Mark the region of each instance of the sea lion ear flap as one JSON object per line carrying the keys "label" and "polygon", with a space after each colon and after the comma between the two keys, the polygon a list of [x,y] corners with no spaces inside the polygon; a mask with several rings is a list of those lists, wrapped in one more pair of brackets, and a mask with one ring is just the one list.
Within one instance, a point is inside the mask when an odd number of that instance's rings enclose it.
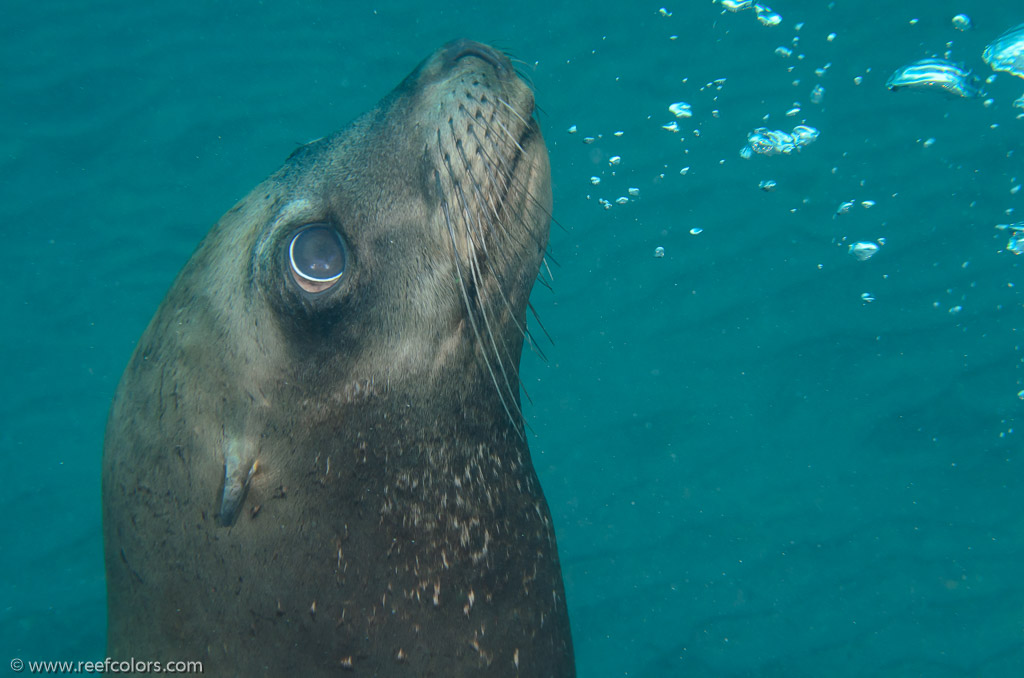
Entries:
{"label": "sea lion ear flap", "polygon": [[234,523],[243,504],[252,478],[258,467],[258,462],[255,458],[255,451],[250,443],[236,438],[228,438],[224,443],[224,473],[221,491],[220,510],[217,518],[220,525],[225,526],[230,526]]}

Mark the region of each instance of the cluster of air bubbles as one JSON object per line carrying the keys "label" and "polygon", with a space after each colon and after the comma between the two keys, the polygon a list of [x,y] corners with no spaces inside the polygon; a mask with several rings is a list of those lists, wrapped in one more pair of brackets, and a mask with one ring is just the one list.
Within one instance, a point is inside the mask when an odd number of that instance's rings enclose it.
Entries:
{"label": "cluster of air bubbles", "polygon": [[764,25],[769,26],[776,26],[782,23],[782,16],[766,5],[760,4],[755,4],[754,8],[756,15],[758,21]]}
{"label": "cluster of air bubbles", "polygon": [[757,20],[762,24],[768,26],[776,26],[782,23],[782,17],[767,5],[762,3],[756,3],[751,0],[718,0],[723,8],[731,12],[737,12],[750,9],[754,10]]}
{"label": "cluster of air bubbles", "polygon": [[724,85],[727,81],[727,78],[723,77],[722,78],[718,78],[707,83],[700,88],[701,92],[702,91],[713,89],[721,91]]}
{"label": "cluster of air bubbles", "polygon": [[1009,252],[1015,255],[1024,254],[1024,222],[1018,222],[1013,224],[997,224],[996,228],[1000,230],[1010,230],[1011,234],[1005,249]]}
{"label": "cluster of air bubbles", "polygon": [[[591,144],[595,142],[595,137],[587,136],[582,139],[583,144]],[[570,134],[576,134],[578,130],[577,125],[572,125],[566,130]]]}
{"label": "cluster of air bubbles", "polygon": [[[905,89],[940,93],[953,98],[973,99],[986,96],[982,89],[982,80],[976,74],[986,70],[975,58],[965,60],[971,67],[952,58],[953,41],[949,41],[943,50],[931,52],[932,56],[907,63],[894,71],[884,84],[891,92]],[[611,142],[607,148],[590,148],[588,157],[595,167],[579,178],[588,191],[594,192],[586,198],[597,202],[605,211],[639,201],[640,188],[628,187],[628,182],[637,184],[635,159],[626,146],[615,146],[610,130],[585,137],[581,134],[573,138],[588,144]],[[671,138],[683,142],[683,154],[691,153],[690,145],[694,138],[713,134],[721,128],[704,125],[703,118],[718,118],[719,95],[727,79],[721,78],[702,84],[684,76],[682,84],[691,88],[662,99],[661,112],[646,116],[649,122],[677,135]],[[811,113],[811,105],[822,105],[825,95],[825,84],[829,85],[829,101],[834,105],[842,92],[841,86],[824,82],[833,64],[809,61],[804,53],[807,35],[801,33],[804,24],[791,24],[796,33],[791,42],[784,38],[767,46],[779,45],[774,52],[776,56],[787,61],[773,61],[775,67],[791,74],[794,96],[803,100]],[[767,125],[748,132],[745,145],[740,151],[741,157],[791,155],[817,140],[820,135],[819,129],[806,124],[797,125],[790,130],[778,129],[805,120],[801,104],[794,101],[784,115],[791,116],[784,122],[776,118],[785,108],[752,124]],[[994,71],[985,82],[993,83],[997,73],[1006,73],[1024,79],[1024,22],[1003,33],[984,48],[980,58]],[[884,248],[885,238],[853,240],[876,235],[869,232],[833,239],[834,251],[849,267],[875,266],[856,263],[870,260]],[[712,0],[721,5],[723,16],[718,20],[724,23],[731,20],[727,13],[739,13],[750,10],[762,25],[775,26],[782,22],[782,17],[765,4],[748,0]],[[1006,236],[1005,252],[1015,255],[1024,254],[1024,222],[996,225],[1007,234],[997,237],[1000,246]],[[858,223],[859,216],[842,216],[875,206],[873,200],[841,200],[832,216],[844,225]],[[974,24],[966,14],[952,16],[952,27],[945,22],[946,32],[975,30]],[[850,75],[857,86],[866,82],[874,69],[866,68]],[[776,180],[766,178],[757,183],[760,192],[776,191]],[[683,163],[678,163],[670,170],[666,163],[651,184],[656,185]],[[765,196],[763,200],[787,199],[796,186],[790,181],[780,196]],[[926,149],[934,145],[936,139],[923,136],[916,141]],[[653,258],[665,258],[665,247],[653,247]],[[866,305],[876,300],[873,293],[865,292],[860,296]],[[1024,118],[1024,95],[1013,104]],[[685,101],[673,101],[677,97],[685,97],[696,103],[698,119],[690,120],[695,117],[694,105]],[[663,17],[671,17],[673,13],[663,7],[656,11]],[[695,237],[703,232],[701,227],[694,227],[688,232]],[[687,176],[691,168],[687,165],[678,171],[681,176]],[[643,189],[655,191],[647,199],[659,199],[658,189]],[[832,33],[823,39],[831,43],[838,38]],[[578,129],[572,124],[567,133],[577,135]],[[626,161],[612,152],[627,153]],[[666,104],[671,116],[663,116]],[[699,161],[690,160],[700,170]],[[645,254],[650,258],[652,249],[647,249]],[[833,199],[848,197],[840,194]],[[612,214],[625,214],[617,210]]]}
{"label": "cluster of air bubbles", "polygon": [[[598,198],[598,203],[606,210],[611,209],[615,205],[625,205],[639,197],[640,191],[638,187],[629,187],[627,191],[627,195],[623,195],[613,200],[609,200],[604,198]],[[591,183],[595,185],[600,183],[600,177],[591,177]]]}
{"label": "cluster of air bubbles", "polygon": [[741,149],[740,154],[742,158],[751,158],[753,154],[768,155],[787,155],[815,141],[820,133],[816,128],[806,125],[798,125],[790,133],[782,130],[770,130],[766,128],[758,128],[748,134],[747,139],[748,144]]}
{"label": "cluster of air bubbles", "polygon": [[[680,101],[669,105],[669,111],[678,119],[686,119],[691,118],[693,114],[692,107],[689,103]],[[679,126],[678,121],[674,120],[661,126],[662,128],[671,132],[675,133],[679,131]]]}
{"label": "cluster of air bubbles", "polygon": [[[849,200],[840,203],[836,210],[834,217],[840,215],[849,213],[852,208],[857,205],[857,201],[853,200]],[[861,208],[868,209],[875,206],[875,201],[871,200],[864,200],[860,202]]]}
{"label": "cluster of air bubbles", "polygon": [[[582,139],[584,144],[590,144],[594,143],[595,139],[594,137],[587,136]],[[577,125],[572,125],[566,130],[570,134],[576,134],[578,130]]]}
{"label": "cluster of air bubbles", "polygon": [[[611,209],[613,205],[626,205],[639,196],[639,188],[631,187],[627,190],[628,196],[624,195],[617,198],[613,201],[603,198],[598,198],[598,203],[606,210]],[[591,177],[591,183],[596,183],[592,180],[598,177]]]}
{"label": "cluster of air bubbles", "polygon": [[[902,89],[939,91],[953,97],[974,98],[983,95],[979,78],[968,68],[961,63],[956,63],[950,60],[947,53],[946,58],[932,57],[918,60],[897,69],[886,82],[886,86],[893,91]],[[995,73],[1007,73],[1024,79],[1024,24],[1020,24],[1004,33],[985,47],[982,53],[982,59]],[[965,31],[973,27],[970,18],[964,14],[958,14],[951,19],[955,29]],[[1012,103],[1014,107],[1024,109],[1024,95]],[[985,106],[990,105],[992,101],[986,101]],[[991,82],[994,75],[987,80]]]}
{"label": "cluster of air bubbles", "polygon": [[[640,189],[636,187],[629,187],[627,190],[627,195],[622,195],[617,198],[610,200],[603,198],[598,198],[597,202],[606,210],[610,209],[615,205],[624,205],[629,203],[640,196]],[[611,155],[607,160],[612,176],[616,175],[616,168],[623,163],[622,157],[618,155]],[[602,176],[593,175],[589,177],[589,183],[593,186],[598,186],[602,184]],[[575,134],[579,131],[577,125],[572,125],[566,130],[570,134]],[[586,144],[590,144],[594,142],[596,138],[587,136],[581,140]],[[616,137],[621,137],[625,135],[625,131],[615,131],[609,136]],[[599,133],[598,138],[602,138],[605,136]],[[586,197],[590,200],[590,195]]]}

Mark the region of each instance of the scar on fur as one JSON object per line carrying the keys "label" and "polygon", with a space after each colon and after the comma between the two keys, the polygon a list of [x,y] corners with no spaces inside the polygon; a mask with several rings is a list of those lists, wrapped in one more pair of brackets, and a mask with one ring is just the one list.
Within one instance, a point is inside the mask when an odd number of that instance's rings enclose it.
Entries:
{"label": "scar on fur", "polygon": [[218,520],[222,526],[230,526],[234,523],[243,504],[252,478],[258,467],[258,462],[252,453],[251,446],[236,438],[226,440],[224,447],[224,475],[220,509]]}

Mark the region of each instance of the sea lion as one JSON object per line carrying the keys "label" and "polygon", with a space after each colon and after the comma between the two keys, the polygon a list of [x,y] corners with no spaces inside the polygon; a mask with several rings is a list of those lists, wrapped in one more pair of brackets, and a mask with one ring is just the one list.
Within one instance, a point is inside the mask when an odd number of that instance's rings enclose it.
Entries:
{"label": "sea lion", "polygon": [[336,676],[346,668],[365,676],[573,676],[575,671],[567,608],[550,514],[531,462],[520,411],[518,366],[525,339],[528,297],[546,249],[552,207],[547,150],[534,115],[534,97],[503,54],[483,44],[458,40],[435,52],[370,112],[328,138],[303,146],[216,224],[180,273],[141,339],[120,383],[108,421],[103,468],[103,506],[108,595],[108,651],[112,658],[201,660],[208,676]]}

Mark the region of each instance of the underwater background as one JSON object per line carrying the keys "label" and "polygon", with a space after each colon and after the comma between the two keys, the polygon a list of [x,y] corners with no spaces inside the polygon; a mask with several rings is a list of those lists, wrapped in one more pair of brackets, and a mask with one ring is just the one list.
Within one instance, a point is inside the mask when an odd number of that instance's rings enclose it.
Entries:
{"label": "underwater background", "polygon": [[[1024,4],[929,1],[771,2],[778,26],[712,1],[447,3],[12,1],[0,26],[0,149],[5,291],[0,309],[2,371],[0,454],[7,468],[0,503],[0,658],[100,660],[105,656],[105,597],[100,510],[100,461],[107,408],[132,349],[174,277],[211,225],[302,143],[334,131],[369,108],[444,41],[464,36],[506,48],[533,82],[552,163],[555,215],[550,248],[553,292],[538,285],[531,299],[555,344],[542,346],[547,362],[527,352],[522,366],[533,457],[555,520],[580,676],[1009,676],[1024,672],[1024,464],[1022,456],[1024,265],[1008,242],[1021,215],[1022,79],[1002,73],[975,99],[884,86],[892,72],[914,60],[947,54],[985,80],[994,72],[980,58],[985,45],[1024,20]],[[801,123],[819,130],[816,140],[789,153],[740,155],[754,129],[790,131]],[[956,30],[952,17],[968,12],[972,29]],[[677,101],[690,104],[691,118],[668,110]]]}

